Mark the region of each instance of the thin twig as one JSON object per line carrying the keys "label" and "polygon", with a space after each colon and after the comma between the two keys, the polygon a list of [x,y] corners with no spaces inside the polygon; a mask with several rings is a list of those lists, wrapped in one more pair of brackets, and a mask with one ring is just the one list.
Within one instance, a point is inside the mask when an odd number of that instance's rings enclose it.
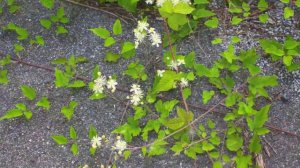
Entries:
{"label": "thin twig", "polygon": [[128,24],[128,22],[120,16],[116,14],[103,9],[94,7],[84,4],[70,0],[64,0],[67,2],[80,6],[88,8],[95,10],[97,10],[111,15],[117,18],[119,18],[124,22],[127,24]]}

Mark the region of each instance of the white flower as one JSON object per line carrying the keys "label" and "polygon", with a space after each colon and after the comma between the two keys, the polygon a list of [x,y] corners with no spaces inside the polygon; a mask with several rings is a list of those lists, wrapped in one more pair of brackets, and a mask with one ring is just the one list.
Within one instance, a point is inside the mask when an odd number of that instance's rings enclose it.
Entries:
{"label": "white flower", "polygon": [[111,76],[109,76],[109,79],[108,79],[106,84],[107,88],[107,89],[111,89],[112,94],[114,91],[115,93],[116,87],[117,83],[118,84],[114,78],[113,80]]}
{"label": "white flower", "polygon": [[101,142],[102,138],[97,136],[97,135],[93,137],[91,141],[92,145],[92,149],[93,148],[101,147]]}
{"label": "white flower", "polygon": [[135,107],[136,106],[140,104],[142,104],[142,102],[141,102],[143,98],[143,92],[140,87],[140,85],[136,84],[132,84],[130,91],[132,94],[127,98],[130,99],[131,105],[132,103]]}
{"label": "white flower", "polygon": [[160,34],[159,35],[156,31],[152,31],[154,32],[150,33],[150,39],[152,43],[153,46],[159,47],[159,43],[160,45],[162,42]]}
{"label": "white flower", "polygon": [[149,24],[145,21],[138,21],[138,23],[137,30],[141,32],[143,31],[147,31],[149,26]]}
{"label": "white flower", "polygon": [[185,60],[183,59],[179,59],[177,60],[178,66],[179,66],[183,64],[185,64]]}
{"label": "white flower", "polygon": [[85,165],[81,168],[89,168],[89,166],[87,165]]}
{"label": "white flower", "polygon": [[98,72],[98,78],[94,80],[94,83],[93,90],[96,94],[103,93],[104,87],[106,84],[106,77],[101,75],[101,72]]}
{"label": "white flower", "polygon": [[157,6],[160,7],[164,4],[166,0],[157,0],[156,3]]}
{"label": "white flower", "polygon": [[154,0],[146,0],[146,3],[152,5],[154,2]]}
{"label": "white flower", "polygon": [[118,155],[119,153],[121,155],[123,151],[127,148],[127,143],[125,141],[121,140],[121,137],[119,136],[118,135],[117,140],[112,148],[113,148],[113,149],[118,151]]}
{"label": "white flower", "polygon": [[162,77],[163,77],[163,72],[164,74],[165,70],[157,70],[157,76]]}
{"label": "white flower", "polygon": [[178,62],[173,60],[172,60],[168,66],[172,69],[173,69],[177,70],[178,66]]}
{"label": "white flower", "polygon": [[188,80],[184,78],[181,78],[180,83],[181,87],[187,87],[188,85]]}

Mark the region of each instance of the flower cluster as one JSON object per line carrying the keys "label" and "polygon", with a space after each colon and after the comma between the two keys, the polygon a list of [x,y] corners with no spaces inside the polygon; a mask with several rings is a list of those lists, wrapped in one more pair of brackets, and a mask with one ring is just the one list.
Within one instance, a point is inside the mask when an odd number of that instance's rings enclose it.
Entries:
{"label": "flower cluster", "polygon": [[185,60],[183,59],[179,59],[175,60],[172,60],[168,66],[172,69],[178,70],[176,69],[178,69],[178,66],[183,65],[185,64]]}
{"label": "flower cluster", "polygon": [[122,155],[122,153],[127,147],[127,143],[123,140],[122,140],[120,136],[117,136],[117,142],[116,140],[113,147],[112,145],[112,150],[118,151],[116,152],[120,155]]}
{"label": "flower cluster", "polygon": [[[179,3],[182,2],[186,3],[191,4],[191,1],[189,0],[156,0],[156,4],[159,8],[160,7],[167,1],[171,1],[174,6],[175,6]],[[146,0],[146,3],[151,5],[154,4],[155,0]]]}
{"label": "flower cluster", "polygon": [[107,142],[107,140],[105,136],[106,135],[102,135],[102,137],[98,137],[98,135],[97,135],[93,137],[91,141],[92,148],[97,149],[95,148],[100,148],[102,144],[103,140],[105,142]]}
{"label": "flower cluster", "polygon": [[99,94],[103,93],[105,85],[109,90],[110,88],[111,92],[115,92],[116,88],[117,83],[118,84],[115,79],[113,79],[110,75],[107,81],[106,76],[102,76],[101,72],[96,73],[98,74],[97,80],[96,78],[94,81],[93,91],[97,94]]}
{"label": "flower cluster", "polygon": [[132,84],[130,91],[132,94],[126,98],[130,99],[131,105],[132,103],[135,107],[136,106],[140,104],[142,104],[142,100],[143,96],[144,95],[142,89],[141,91],[140,85],[136,84]]}
{"label": "flower cluster", "polygon": [[137,28],[134,29],[135,43],[135,48],[139,47],[140,42],[141,44],[148,35],[150,40],[152,44],[152,46],[160,47],[158,45],[162,43],[161,36],[160,34],[155,31],[155,28],[151,27],[149,27],[149,24],[145,21],[138,21],[138,23]]}

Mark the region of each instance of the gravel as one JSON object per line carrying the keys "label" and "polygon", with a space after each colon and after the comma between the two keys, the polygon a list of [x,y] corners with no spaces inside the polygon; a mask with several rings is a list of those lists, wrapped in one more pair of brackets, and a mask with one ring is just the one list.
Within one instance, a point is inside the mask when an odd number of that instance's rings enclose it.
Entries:
{"label": "gravel", "polygon": [[[124,105],[109,98],[99,101],[92,101],[87,98],[92,93],[84,89],[55,89],[53,82],[53,75],[47,71],[24,65],[13,63],[8,66],[10,85],[0,85],[0,116],[13,107],[17,103],[25,103],[33,112],[33,117],[29,122],[22,118],[4,121],[0,122],[0,167],[11,168],[69,168],[87,164],[91,167],[99,167],[101,163],[105,163],[109,157],[107,152],[97,152],[95,158],[89,155],[88,127],[92,124],[97,128],[98,133],[108,135],[113,129],[119,125],[124,109]],[[48,17],[56,11],[46,10],[36,0],[18,0],[22,7],[21,11],[13,15],[8,13],[6,6],[0,17],[0,27],[12,22],[28,29],[31,36],[42,35],[46,41],[46,46],[30,46],[25,42],[20,42],[27,50],[19,55],[25,61],[49,67],[51,60],[60,57],[66,57],[82,55],[87,57],[91,61],[80,66],[80,72],[87,77],[91,75],[84,71],[96,64],[100,65],[102,73],[108,76],[116,73],[122,86],[128,89],[133,80],[121,74],[131,60],[121,60],[116,64],[104,63],[106,49],[102,47],[103,41],[91,33],[88,29],[98,27],[111,28],[116,18],[101,12],[63,2],[56,3],[56,8],[63,5],[71,22],[66,27],[69,31],[68,35],[55,35],[55,29],[45,30],[39,24],[39,20]],[[242,42],[237,45],[237,51],[257,46],[256,39],[270,37],[283,41],[282,34],[288,34],[299,40],[300,29],[294,25],[299,25],[299,12],[295,20],[287,21],[282,19],[282,7],[270,12],[273,21],[266,25],[260,24],[253,20],[236,27],[220,28],[214,31],[202,27],[189,38],[179,43],[177,47],[178,53],[185,54],[194,50],[197,54],[197,61],[209,65],[219,58],[218,53],[224,51],[230,42],[231,37],[238,32]],[[284,130],[300,134],[300,70],[289,74],[283,66],[272,67],[268,73],[278,75],[280,84],[277,88],[271,90],[272,93],[278,93],[283,98],[273,99],[269,123]],[[271,153],[270,157],[264,152],[264,160],[267,168],[300,167],[300,149],[299,140],[293,136],[273,131],[264,137],[263,143],[266,149]],[[173,156],[172,151],[160,157],[145,158],[135,152],[128,161],[118,160],[118,167],[134,168],[139,167],[151,168],[170,167],[178,168],[201,167],[211,167],[210,159],[204,155],[199,156],[196,161],[189,159],[183,155]],[[50,135],[59,134],[68,135],[69,128],[73,124],[80,138],[79,147],[79,156],[73,156],[68,146],[59,146],[53,142]],[[47,95],[52,104],[51,108],[48,112],[35,107],[35,102],[28,101],[22,95],[20,86],[26,84],[38,89],[37,99]],[[150,48],[144,43],[138,51],[137,57],[133,58],[144,64],[161,59],[162,49]],[[17,42],[15,34],[7,31],[0,31],[0,51],[4,53],[13,53],[13,45]],[[60,113],[61,107],[66,105],[72,100],[77,100],[79,104],[71,121],[65,120]],[[192,98],[188,101],[192,104],[199,104],[199,98],[203,90],[212,88],[204,81],[199,81],[194,89]],[[132,40],[133,36],[132,31],[135,25],[133,23],[123,24],[123,33],[121,40]],[[156,63],[146,67],[149,76],[153,75],[156,69],[160,69],[161,64]],[[269,67],[272,63],[266,58],[262,58],[257,64],[263,68]],[[224,44],[213,46],[210,42],[215,37],[223,37]],[[158,29],[163,30],[161,21],[150,17],[150,22],[155,24]],[[213,114],[208,116],[222,125],[222,117]],[[116,97],[120,99],[126,99],[126,94],[117,92]],[[197,110],[194,114],[199,115],[204,111]],[[218,97],[211,102],[212,106]]]}

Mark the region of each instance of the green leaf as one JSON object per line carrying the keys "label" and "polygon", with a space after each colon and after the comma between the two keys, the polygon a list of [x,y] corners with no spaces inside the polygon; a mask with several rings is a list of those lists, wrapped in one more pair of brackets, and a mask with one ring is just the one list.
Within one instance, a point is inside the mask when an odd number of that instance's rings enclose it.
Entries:
{"label": "green leaf", "polygon": [[116,43],[115,39],[112,37],[108,37],[105,41],[104,46],[107,47],[108,47]]}
{"label": "green leaf", "polygon": [[259,0],[257,7],[258,7],[260,11],[264,11],[268,9],[268,3],[264,0]]}
{"label": "green leaf", "polygon": [[279,0],[284,3],[289,3],[290,0]]}
{"label": "green leaf", "polygon": [[204,23],[207,27],[212,28],[217,28],[219,23],[219,21],[217,17],[213,17],[212,19],[208,20]]}
{"label": "green leaf", "polygon": [[214,45],[222,43],[223,40],[220,38],[216,38],[212,41],[210,42]]}
{"label": "green leaf", "polygon": [[32,112],[30,111],[26,111],[25,110],[24,115],[27,120],[30,120],[32,117]]}
{"label": "green leaf", "polygon": [[70,137],[71,139],[76,140],[77,138],[77,134],[75,128],[72,126],[71,126],[69,131]]}
{"label": "green leaf", "polygon": [[24,50],[24,47],[22,45],[18,44],[14,44],[14,52],[17,53],[18,53]]}
{"label": "green leaf", "polygon": [[240,135],[236,134],[230,134],[232,135],[228,135],[226,141],[226,147],[231,151],[236,151],[240,149],[243,145],[243,139]]}
{"label": "green leaf", "polygon": [[285,56],[284,55],[283,60],[284,65],[289,66],[292,64],[293,58],[292,56]]}
{"label": "green leaf", "polygon": [[213,164],[213,168],[223,168],[222,162],[220,161],[215,161]]}
{"label": "green leaf", "polygon": [[52,9],[54,5],[54,2],[56,1],[52,0],[40,0],[40,2],[44,7],[48,9]]}
{"label": "green leaf", "polygon": [[191,89],[189,88],[184,88],[183,91],[183,97],[184,99],[188,99],[188,98],[192,93]]}
{"label": "green leaf", "polygon": [[173,12],[176,13],[184,14],[188,14],[192,13],[192,11],[196,8],[191,7],[188,3],[184,2],[179,2],[175,7],[174,5]]}
{"label": "green leaf", "polygon": [[0,65],[4,67],[5,66],[11,63],[11,56],[10,55],[6,55],[3,59],[0,59]]}
{"label": "green leaf", "polygon": [[77,156],[78,154],[78,146],[75,142],[74,145],[73,143],[70,149],[74,156]]}
{"label": "green leaf", "polygon": [[68,87],[73,88],[80,88],[85,86],[85,83],[81,80],[75,80],[73,83],[68,85]]}
{"label": "green leaf", "polygon": [[68,139],[62,135],[53,135],[52,138],[58,145],[64,145],[68,143]]}
{"label": "green leaf", "polygon": [[200,18],[204,18],[213,16],[217,15],[215,13],[209,10],[203,9],[197,9],[197,10],[193,12],[193,17],[196,19]]}
{"label": "green leaf", "polygon": [[234,16],[231,21],[232,26],[233,25],[237,25],[240,24],[241,21],[242,23],[243,19],[236,16]]}
{"label": "green leaf", "polygon": [[64,34],[68,33],[68,30],[62,26],[58,26],[56,30],[56,34],[60,35],[58,34]]}
{"label": "green leaf", "polygon": [[178,117],[171,119],[165,122],[164,123],[165,126],[173,130],[177,130],[184,126],[185,122],[182,118],[176,118]]}
{"label": "green leaf", "polygon": [[128,11],[131,12],[135,12],[137,4],[139,0],[118,0],[118,4]]}
{"label": "green leaf", "polygon": [[294,10],[289,7],[285,7],[284,10],[284,17],[285,19],[289,19],[289,18],[294,16]]}
{"label": "green leaf", "polygon": [[97,135],[97,132],[96,128],[92,125],[90,125],[89,130],[89,139],[91,139],[95,136]]}
{"label": "green leaf", "polygon": [[134,116],[134,120],[136,120],[140,119],[146,115],[146,111],[141,107],[134,107],[135,112]]}
{"label": "green leaf", "polygon": [[285,41],[284,42],[284,48],[288,49],[289,50],[295,49],[296,47],[300,45],[300,42],[299,42],[295,40],[291,37],[287,37]]}
{"label": "green leaf", "polygon": [[63,106],[61,110],[61,113],[69,120],[71,120],[72,116],[73,116],[75,107],[79,104],[75,101],[71,101],[69,104],[69,106]]}
{"label": "green leaf", "polygon": [[214,96],[215,92],[214,91],[210,91],[204,90],[202,94],[202,98],[203,104],[207,104],[210,99]]}
{"label": "green leaf", "polygon": [[242,40],[237,36],[232,36],[231,40],[233,44],[238,43]]}
{"label": "green leaf", "polygon": [[269,116],[268,118],[269,111],[271,106],[270,105],[266,105],[257,112],[254,117],[253,126],[254,129],[263,127],[263,125],[264,125],[267,120],[268,122]]}
{"label": "green leaf", "polygon": [[106,53],[105,61],[110,62],[116,62],[120,59],[120,55],[116,54],[112,52],[107,52],[109,53]]}
{"label": "green leaf", "polygon": [[21,110],[17,109],[14,109],[10,110],[4,114],[5,115],[1,117],[0,120],[1,121],[5,119],[10,119],[19,117],[23,115],[23,112]]}
{"label": "green leaf", "polygon": [[128,65],[126,70],[124,71],[124,75],[125,74],[133,78],[134,79],[141,79],[143,81],[147,80],[148,77],[146,73],[145,72],[145,67],[137,61],[135,62],[133,62]]}
{"label": "green leaf", "polygon": [[21,88],[23,95],[29,99],[30,100],[34,100],[36,96],[36,90],[35,89],[31,87],[26,85],[22,85]]}
{"label": "green leaf", "polygon": [[269,15],[267,14],[263,14],[259,15],[259,21],[263,23],[266,23],[269,19]]}
{"label": "green leaf", "polygon": [[124,159],[127,160],[131,155],[131,151],[129,150],[125,150],[123,153]]}
{"label": "green leaf", "polygon": [[55,81],[55,85],[57,88],[62,87],[70,85],[69,84],[70,79],[68,75],[62,72],[60,69],[56,68],[55,69],[55,77],[56,77]]}
{"label": "green leaf", "polygon": [[51,61],[51,64],[66,64],[67,63],[67,59],[65,58],[56,58],[58,59],[53,59],[55,60]]}
{"label": "green leaf", "polygon": [[49,103],[47,96],[46,98],[45,96],[41,98],[36,104],[36,106],[41,107],[42,107],[47,110],[51,109],[50,108],[50,101]]}
{"label": "green leaf", "polygon": [[122,33],[122,28],[121,21],[118,19],[117,19],[114,24],[113,27],[113,31],[114,35],[121,35]]}
{"label": "green leaf", "polygon": [[214,149],[215,147],[211,144],[205,141],[202,143],[202,149],[205,151],[210,151]]}
{"label": "green leaf", "polygon": [[251,165],[252,163],[251,159],[252,160],[250,155],[245,155],[247,156],[237,156],[235,160],[236,162],[236,168],[246,168],[250,167],[247,165]]}
{"label": "green leaf", "polygon": [[262,148],[259,137],[258,135],[253,135],[253,136],[250,141],[249,147],[250,151],[257,154],[260,153]]}
{"label": "green leaf", "polygon": [[9,83],[8,76],[7,78],[8,71],[6,70],[0,70],[0,84],[5,84],[5,85]]}
{"label": "green leaf", "polygon": [[34,37],[36,38],[35,39],[36,43],[42,46],[44,46],[45,43],[43,37],[38,35]]}
{"label": "green leaf", "polygon": [[91,31],[96,35],[101,38],[104,39],[108,39],[106,38],[110,37],[110,33],[107,29],[99,27],[99,28],[88,29]]}
{"label": "green leaf", "polygon": [[209,128],[212,129],[216,128],[215,127],[215,123],[210,119],[208,119],[207,123]]}
{"label": "green leaf", "polygon": [[131,42],[124,42],[122,45],[121,54],[123,57],[127,59],[133,57],[136,53],[135,49],[135,45]]}
{"label": "green leaf", "polygon": [[126,124],[120,126],[116,128],[113,132],[114,133],[122,134],[123,135],[126,142],[131,142],[133,137],[138,136],[140,134],[141,130],[140,126],[139,128],[139,124],[138,120],[134,120],[133,117],[129,117]]}
{"label": "green leaf", "polygon": [[148,156],[155,156],[164,154],[166,151],[167,150],[163,147],[167,144],[169,144],[165,141],[161,140],[157,140],[155,141],[154,141],[152,145],[150,147],[148,152]]}
{"label": "green leaf", "polygon": [[300,0],[296,0],[295,3],[296,6],[300,8]]}

